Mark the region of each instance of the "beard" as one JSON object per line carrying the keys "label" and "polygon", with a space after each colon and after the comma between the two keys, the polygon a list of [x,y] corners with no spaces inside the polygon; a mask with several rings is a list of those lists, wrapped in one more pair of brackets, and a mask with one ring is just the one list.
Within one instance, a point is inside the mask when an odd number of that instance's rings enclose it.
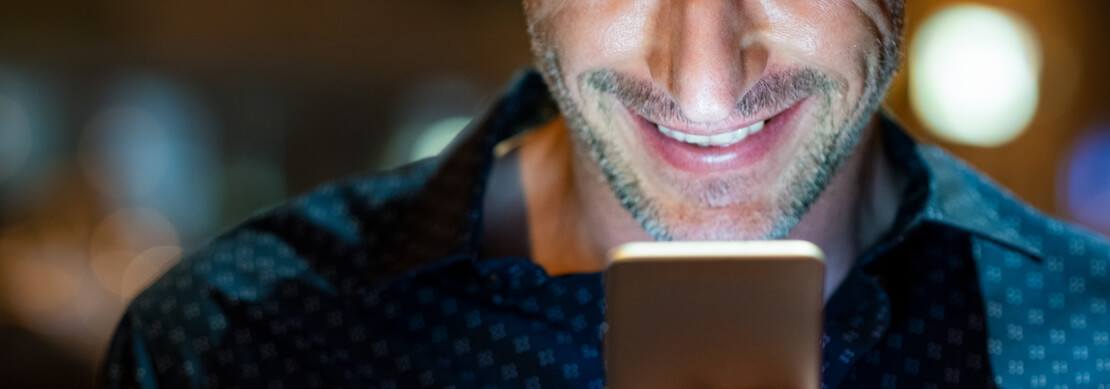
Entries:
{"label": "beard", "polygon": [[533,33],[533,47],[539,68],[572,133],[575,144],[599,169],[614,196],[648,234],[657,240],[746,240],[779,239],[786,237],[822,194],[843,162],[853,153],[865,128],[876,111],[896,69],[899,58],[899,47],[897,40],[883,41],[878,57],[865,61],[864,85],[859,99],[840,117],[834,117],[834,103],[843,98],[846,85],[814,69],[805,68],[768,75],[751,88],[739,101],[735,110],[746,116],[770,108],[784,108],[783,104],[811,95],[819,105],[815,108],[813,132],[803,135],[796,153],[782,171],[770,173],[775,179],[768,183],[744,176],[707,177],[695,180],[677,180],[681,201],[670,201],[660,194],[645,190],[646,177],[639,174],[612,134],[600,132],[604,128],[614,129],[614,108],[600,96],[611,96],[629,109],[654,117],[686,121],[676,103],[649,83],[604,69],[586,72],[576,78],[580,92],[587,87],[599,97],[596,106],[597,118],[588,118],[570,92],[556,52],[539,41]]}

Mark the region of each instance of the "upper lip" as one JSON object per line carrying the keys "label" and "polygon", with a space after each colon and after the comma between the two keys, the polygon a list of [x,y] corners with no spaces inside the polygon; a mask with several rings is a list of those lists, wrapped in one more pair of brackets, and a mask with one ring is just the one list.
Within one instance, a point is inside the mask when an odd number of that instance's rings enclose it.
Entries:
{"label": "upper lip", "polygon": [[714,123],[703,124],[695,123],[680,123],[664,121],[645,115],[634,108],[630,107],[630,111],[653,124],[688,134],[709,136],[726,133],[732,131],[748,127],[760,122],[769,120],[805,99],[802,99],[790,101],[771,108],[766,108],[753,115],[742,117],[730,118],[727,120]]}

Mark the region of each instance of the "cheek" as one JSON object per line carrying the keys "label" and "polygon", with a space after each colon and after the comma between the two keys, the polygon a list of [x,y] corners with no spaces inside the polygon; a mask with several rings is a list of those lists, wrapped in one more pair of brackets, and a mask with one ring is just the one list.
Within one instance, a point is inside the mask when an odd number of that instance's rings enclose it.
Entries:
{"label": "cheek", "polygon": [[649,19],[653,11],[650,2],[644,1],[627,1],[625,2],[613,2],[602,10],[597,10],[595,15],[601,17],[600,28],[590,30],[600,33],[593,38],[596,42],[596,51],[597,59],[604,61],[618,61],[623,58],[634,58],[646,51]]}
{"label": "cheek", "polygon": [[844,83],[847,88],[839,100],[848,104],[860,98],[868,81],[869,69],[875,66],[881,55],[883,37],[880,26],[885,21],[873,19],[874,14],[859,5],[861,1],[835,0],[817,0],[802,2],[768,2],[767,21],[772,32],[770,45],[778,49],[771,51],[778,56],[774,61],[789,65],[793,63],[811,66]]}
{"label": "cheek", "polygon": [[856,54],[878,48],[880,40],[873,20],[854,2],[841,0],[835,1],[790,2],[786,4],[768,1],[771,5],[767,5],[767,22],[770,27],[772,45],[790,51],[784,54],[799,56],[802,60],[824,67],[841,68],[846,62],[854,62],[859,58]]}
{"label": "cheek", "polygon": [[543,18],[536,21],[536,25],[543,33],[543,43],[557,54],[560,67],[569,85],[574,85],[573,77],[588,70],[606,68],[622,68],[624,64],[634,62],[643,55],[647,33],[648,20],[653,2],[624,0],[603,1],[573,0],[564,2],[560,6],[550,7],[543,12]]}

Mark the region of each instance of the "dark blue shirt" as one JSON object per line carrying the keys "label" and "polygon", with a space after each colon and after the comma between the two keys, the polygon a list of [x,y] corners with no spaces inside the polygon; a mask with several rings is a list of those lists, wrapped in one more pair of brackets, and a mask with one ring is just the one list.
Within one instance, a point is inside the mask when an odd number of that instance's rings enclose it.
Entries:
{"label": "dark blue shirt", "polygon": [[[604,330],[604,294],[600,273],[550,277],[527,257],[489,258],[480,256],[481,208],[487,182],[496,143],[548,121],[558,114],[538,74],[527,72],[495,106],[440,156],[384,173],[337,182],[249,220],[183,260],[131,303],[111,343],[101,382],[109,387],[420,388],[603,388],[605,384],[601,343]],[[825,388],[1106,387],[1110,382],[1109,245],[1092,234],[1039,214],[940,149],[915,144],[893,121],[883,119],[884,148],[908,183],[894,227],[860,258],[826,306],[822,375]]]}

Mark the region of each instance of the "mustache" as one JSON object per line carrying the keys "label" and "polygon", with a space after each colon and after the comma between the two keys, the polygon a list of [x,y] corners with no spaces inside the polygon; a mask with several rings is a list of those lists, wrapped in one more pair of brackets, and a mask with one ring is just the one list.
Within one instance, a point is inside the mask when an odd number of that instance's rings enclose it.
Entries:
{"label": "mustache", "polygon": [[[844,89],[842,85],[823,73],[809,68],[801,68],[770,73],[762,78],[736,102],[732,116],[749,117],[758,113],[780,110],[808,96],[819,94],[829,94]],[[680,106],[671,95],[651,82],[609,69],[602,69],[584,73],[582,77],[586,85],[600,92],[614,96],[627,107],[636,111],[642,116],[665,122],[697,125],[685,116]]]}

